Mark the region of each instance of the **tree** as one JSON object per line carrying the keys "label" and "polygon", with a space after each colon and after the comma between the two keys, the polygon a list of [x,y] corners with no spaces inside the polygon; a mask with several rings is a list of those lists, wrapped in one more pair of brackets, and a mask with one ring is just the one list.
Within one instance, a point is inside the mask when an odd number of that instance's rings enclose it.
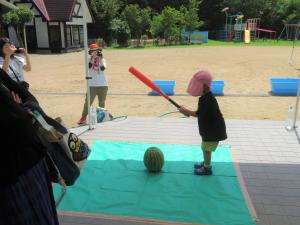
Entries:
{"label": "tree", "polygon": [[181,13],[177,10],[173,8],[169,7],[166,7],[162,12],[160,15],[156,15],[153,19],[151,25],[151,32],[154,36],[158,37],[162,37],[166,39],[167,42],[171,42],[180,40],[181,35],[180,24],[182,20],[182,18]]}
{"label": "tree", "polygon": [[124,9],[121,15],[122,20],[126,21],[129,26],[132,38],[139,39],[141,35],[142,31],[141,22],[141,10],[139,6],[135,4],[136,5],[127,5]]}
{"label": "tree", "polygon": [[164,37],[167,41],[168,42],[176,41],[180,39],[181,35],[181,31],[179,25],[182,20],[181,13],[177,10],[173,8],[169,7],[166,7],[162,12],[162,16],[163,18],[162,23],[162,27],[164,31]]}
{"label": "tree", "polygon": [[133,5],[127,5],[123,11],[121,15],[121,18],[128,23],[131,32],[131,36],[136,39],[140,39],[142,34],[144,34],[148,33],[151,21],[151,17],[150,15],[151,11],[150,8],[141,9],[137,4]]}
{"label": "tree", "polygon": [[148,7],[141,10],[141,20],[142,34],[149,34],[150,30],[151,20],[151,12],[152,14],[151,8]]}
{"label": "tree", "polygon": [[285,17],[283,20],[284,23],[293,23],[295,24],[299,22],[300,18],[300,0],[289,0],[287,4],[286,3],[285,8],[282,8],[286,16]]}
{"label": "tree", "polygon": [[203,28],[207,30],[215,30],[222,29],[222,28],[225,23],[225,17],[224,13],[221,12],[222,8],[224,8],[223,4],[224,0],[202,0],[201,2],[201,6],[198,11],[198,15],[200,19],[204,21]]}
{"label": "tree", "polygon": [[188,0],[155,0],[148,0],[149,7],[151,7],[151,9],[157,13],[158,13],[162,12],[166,7],[176,8],[175,9],[179,10],[182,5],[186,5],[188,4]]}
{"label": "tree", "polygon": [[189,41],[190,43],[191,32],[195,31],[197,29],[201,26],[203,26],[203,21],[200,21],[198,15],[199,6],[200,2],[199,0],[189,0],[189,4],[187,9],[183,5],[181,8],[181,12],[183,15],[183,22],[185,30],[185,31],[189,32]]}
{"label": "tree", "polygon": [[117,17],[120,9],[122,5],[120,1],[118,0],[91,0],[91,5],[92,11],[94,15],[95,20],[95,24],[93,24],[89,26],[94,33],[95,36],[99,37],[99,36],[103,38],[104,39],[106,43],[110,44],[112,40],[112,29],[111,31],[112,23],[113,19]]}
{"label": "tree", "polygon": [[122,5],[128,5],[133,4],[134,6],[134,4],[138,5],[142,8],[145,8],[149,6],[149,1],[147,0],[122,0],[120,1],[124,4]]}
{"label": "tree", "polygon": [[120,0],[124,5],[135,4],[139,5],[142,8],[150,7],[152,11],[153,11],[156,13],[161,13],[164,8],[169,6],[178,10],[180,9],[181,5],[187,5],[189,0]]}
{"label": "tree", "polygon": [[164,35],[163,27],[162,24],[163,18],[161,14],[154,16],[151,22],[150,29],[151,34],[155,37],[163,37]]}
{"label": "tree", "polygon": [[23,43],[23,39],[25,34],[23,33],[25,26],[26,23],[31,22],[34,16],[34,14],[29,8],[25,7],[20,7],[16,9],[14,9],[6,13],[2,16],[3,22],[5,25],[14,27],[17,33],[19,43]]}
{"label": "tree", "polygon": [[118,45],[124,47],[128,46],[128,41],[129,41],[131,37],[130,36],[130,30],[128,24],[127,25],[126,21],[123,21],[120,19],[114,19],[113,21],[112,19],[111,31],[112,29],[113,36],[117,41]]}

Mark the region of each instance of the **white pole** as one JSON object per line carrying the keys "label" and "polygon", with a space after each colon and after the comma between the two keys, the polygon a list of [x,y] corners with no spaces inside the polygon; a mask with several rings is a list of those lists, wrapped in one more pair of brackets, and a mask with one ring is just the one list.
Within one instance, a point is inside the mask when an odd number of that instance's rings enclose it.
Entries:
{"label": "white pole", "polygon": [[27,48],[27,44],[26,31],[26,26],[25,24],[23,29],[24,39],[24,48],[28,50]]}
{"label": "white pole", "polygon": [[[298,84],[297,97],[295,106],[294,115],[292,129],[296,129],[296,125],[298,113],[299,104],[300,96],[300,79],[298,80]],[[297,24],[296,31],[295,29],[295,34],[293,42],[293,47],[292,54],[290,60],[291,63],[293,59],[293,57],[292,59],[293,55],[295,46],[295,43],[298,39],[299,31],[300,19],[299,22]],[[298,71],[300,70],[298,69],[297,69]]]}
{"label": "white pole", "polygon": [[299,78],[298,85],[297,99],[296,101],[294,113],[293,124],[292,129],[296,129],[296,125],[298,113],[299,102],[300,94],[300,80]]}
{"label": "white pole", "polygon": [[91,130],[92,128],[90,110],[90,91],[89,82],[88,65],[89,61],[88,60],[88,43],[87,26],[87,15],[86,5],[87,3],[85,1],[87,0],[82,0],[84,1],[83,8],[82,6],[83,12],[83,22],[84,40],[84,58],[85,68],[85,72],[87,83],[87,103],[88,113],[89,129]]}

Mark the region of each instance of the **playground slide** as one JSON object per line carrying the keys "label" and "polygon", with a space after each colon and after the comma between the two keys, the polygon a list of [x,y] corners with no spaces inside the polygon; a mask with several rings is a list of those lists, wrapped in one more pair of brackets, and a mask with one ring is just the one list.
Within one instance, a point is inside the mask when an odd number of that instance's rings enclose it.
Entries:
{"label": "playground slide", "polygon": [[244,35],[244,41],[247,45],[248,44],[251,42],[251,34],[250,30],[245,30]]}

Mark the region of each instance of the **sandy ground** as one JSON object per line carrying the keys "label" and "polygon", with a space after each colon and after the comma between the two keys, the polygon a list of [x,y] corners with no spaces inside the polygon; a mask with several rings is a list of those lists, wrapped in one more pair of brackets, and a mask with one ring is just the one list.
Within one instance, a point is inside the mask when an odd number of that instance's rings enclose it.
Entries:
{"label": "sandy ground", "polygon": [[[108,108],[114,116],[126,115],[133,116],[157,116],[175,109],[162,98],[145,95],[150,91],[144,85],[128,73],[129,66],[135,66],[153,79],[168,80],[176,80],[175,94],[185,94],[187,84],[194,73],[201,69],[206,69],[212,72],[215,79],[225,80],[225,94],[267,94],[270,90],[270,77],[298,77],[298,72],[287,64],[291,51],[291,47],[197,47],[195,48],[188,48],[133,50],[109,50],[103,51],[109,67],[106,71],[109,82],[109,95],[106,103]],[[33,70],[25,75],[31,86],[31,90],[38,98],[46,111],[52,116],[61,116],[68,126],[75,126],[81,114],[86,88],[84,72],[84,59],[83,52],[56,55],[41,55],[35,54],[31,55]],[[259,119],[282,120],[286,119],[288,107],[295,105],[295,97],[259,97],[226,96],[217,98],[226,119]],[[186,96],[174,96],[175,101],[191,108],[195,108],[197,99]],[[295,49],[294,63],[300,62],[300,50]],[[123,94],[143,94],[141,95],[121,95]],[[178,113],[171,116],[180,116]]]}

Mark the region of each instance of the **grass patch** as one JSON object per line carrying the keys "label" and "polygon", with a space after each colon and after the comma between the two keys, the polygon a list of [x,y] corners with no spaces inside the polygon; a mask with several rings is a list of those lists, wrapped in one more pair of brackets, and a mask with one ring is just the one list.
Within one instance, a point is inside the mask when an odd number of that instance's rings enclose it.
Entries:
{"label": "grass patch", "polygon": [[[275,46],[273,47],[284,46],[293,46],[293,42],[292,41],[288,41],[280,40],[281,41],[273,40],[260,40],[246,44],[243,42],[237,42],[239,43],[222,41],[213,40],[209,40],[208,43],[202,44],[203,45],[195,44],[189,44],[177,45],[157,46],[140,46],[134,47],[136,46],[122,47],[115,47],[117,46],[111,47],[107,47],[106,50],[136,50],[151,49],[155,49],[176,48],[197,48],[215,46],[229,46],[227,47],[240,46],[249,47],[253,46],[270,47]],[[296,41],[294,46],[300,46],[300,41]]]}

